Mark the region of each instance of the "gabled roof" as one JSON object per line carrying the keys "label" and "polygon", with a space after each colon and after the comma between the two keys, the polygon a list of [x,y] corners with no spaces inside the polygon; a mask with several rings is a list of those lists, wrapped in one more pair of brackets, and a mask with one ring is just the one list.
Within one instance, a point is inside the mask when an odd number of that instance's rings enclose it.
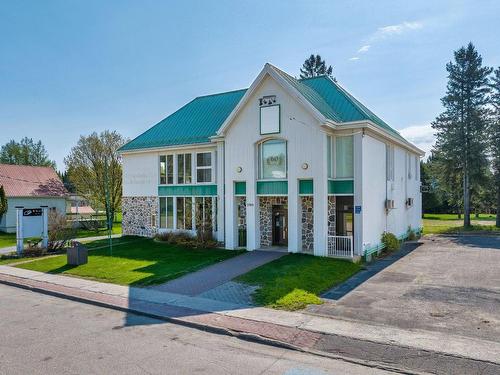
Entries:
{"label": "gabled roof", "polygon": [[253,87],[268,73],[280,80],[284,81],[283,85],[291,87],[307,102],[320,117],[338,124],[360,121],[369,121],[397,138],[404,140],[402,136],[357,100],[337,83],[327,76],[321,76],[304,79],[297,79],[270,64],[266,64],[263,70],[250,89],[245,89],[217,94],[198,97],[122,147],[119,151],[128,151],[182,145],[205,143],[209,142],[211,137],[222,131],[221,125],[226,125],[242,105],[237,105],[243,97],[243,103],[250,95]]}
{"label": "gabled roof", "polygon": [[148,130],[120,148],[120,151],[143,149],[177,145],[196,144],[210,142],[209,137],[213,136],[240,100],[245,93],[246,89],[198,97],[193,100]]}
{"label": "gabled roof", "polygon": [[16,165],[0,164],[0,186],[3,186],[7,197],[65,197],[68,193],[54,169],[50,167],[40,167],[20,165]]}

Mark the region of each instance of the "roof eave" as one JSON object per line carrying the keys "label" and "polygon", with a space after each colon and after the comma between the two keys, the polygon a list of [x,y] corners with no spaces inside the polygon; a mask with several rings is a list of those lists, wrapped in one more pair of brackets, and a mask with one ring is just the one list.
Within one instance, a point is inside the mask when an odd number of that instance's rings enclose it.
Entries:
{"label": "roof eave", "polygon": [[158,151],[167,150],[183,149],[190,148],[198,148],[210,146],[213,146],[213,143],[210,141],[207,142],[186,144],[175,145],[159,146],[155,147],[141,148],[129,150],[119,150],[117,151],[120,155],[133,154]]}
{"label": "roof eave", "polygon": [[369,120],[347,122],[343,123],[338,123],[332,120],[328,120],[325,122],[325,126],[332,129],[337,130],[359,129],[360,128],[364,129],[368,129],[376,134],[397,144],[406,149],[416,153],[421,157],[425,157],[425,152],[405,139],[403,138],[401,139],[397,137],[390,132],[382,128]]}

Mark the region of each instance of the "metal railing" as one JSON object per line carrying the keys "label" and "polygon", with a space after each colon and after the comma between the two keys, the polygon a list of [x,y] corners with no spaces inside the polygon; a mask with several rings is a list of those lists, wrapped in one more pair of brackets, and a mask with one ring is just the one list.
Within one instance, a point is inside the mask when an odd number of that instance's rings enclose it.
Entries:
{"label": "metal railing", "polygon": [[353,236],[327,236],[328,248],[328,256],[332,257],[349,258],[354,258],[353,247]]}

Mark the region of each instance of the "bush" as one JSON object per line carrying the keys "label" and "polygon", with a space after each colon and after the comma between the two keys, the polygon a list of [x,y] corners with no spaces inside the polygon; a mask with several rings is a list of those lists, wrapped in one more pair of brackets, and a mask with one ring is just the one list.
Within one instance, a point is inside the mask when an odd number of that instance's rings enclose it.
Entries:
{"label": "bush", "polygon": [[171,245],[175,245],[193,248],[215,248],[218,246],[218,242],[211,236],[207,236],[206,233],[203,235],[198,235],[194,236],[188,232],[164,232],[156,235],[155,238],[157,241],[164,242]]}
{"label": "bush", "polygon": [[384,232],[382,235],[381,240],[382,242],[385,246],[386,250],[390,251],[394,251],[400,249],[400,245],[399,241],[396,236],[392,233],[388,232]]}
{"label": "bush", "polygon": [[48,217],[48,250],[56,251],[63,249],[70,240],[76,236],[76,231],[68,225],[68,220],[67,222],[66,216],[61,214],[56,211],[50,211]]}
{"label": "bush", "polygon": [[411,241],[415,241],[417,238],[415,231],[409,227],[408,228],[407,240]]}

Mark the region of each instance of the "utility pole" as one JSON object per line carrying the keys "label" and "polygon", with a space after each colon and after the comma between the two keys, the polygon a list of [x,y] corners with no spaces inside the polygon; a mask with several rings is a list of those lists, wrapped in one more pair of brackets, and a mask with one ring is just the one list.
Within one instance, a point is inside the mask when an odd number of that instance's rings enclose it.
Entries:
{"label": "utility pole", "polygon": [[111,209],[110,196],[109,187],[108,164],[108,159],[107,154],[104,158],[104,169],[105,199],[107,215],[107,221],[108,239],[110,251],[110,256],[114,255],[113,254],[112,243],[112,223],[113,219],[111,213]]}

